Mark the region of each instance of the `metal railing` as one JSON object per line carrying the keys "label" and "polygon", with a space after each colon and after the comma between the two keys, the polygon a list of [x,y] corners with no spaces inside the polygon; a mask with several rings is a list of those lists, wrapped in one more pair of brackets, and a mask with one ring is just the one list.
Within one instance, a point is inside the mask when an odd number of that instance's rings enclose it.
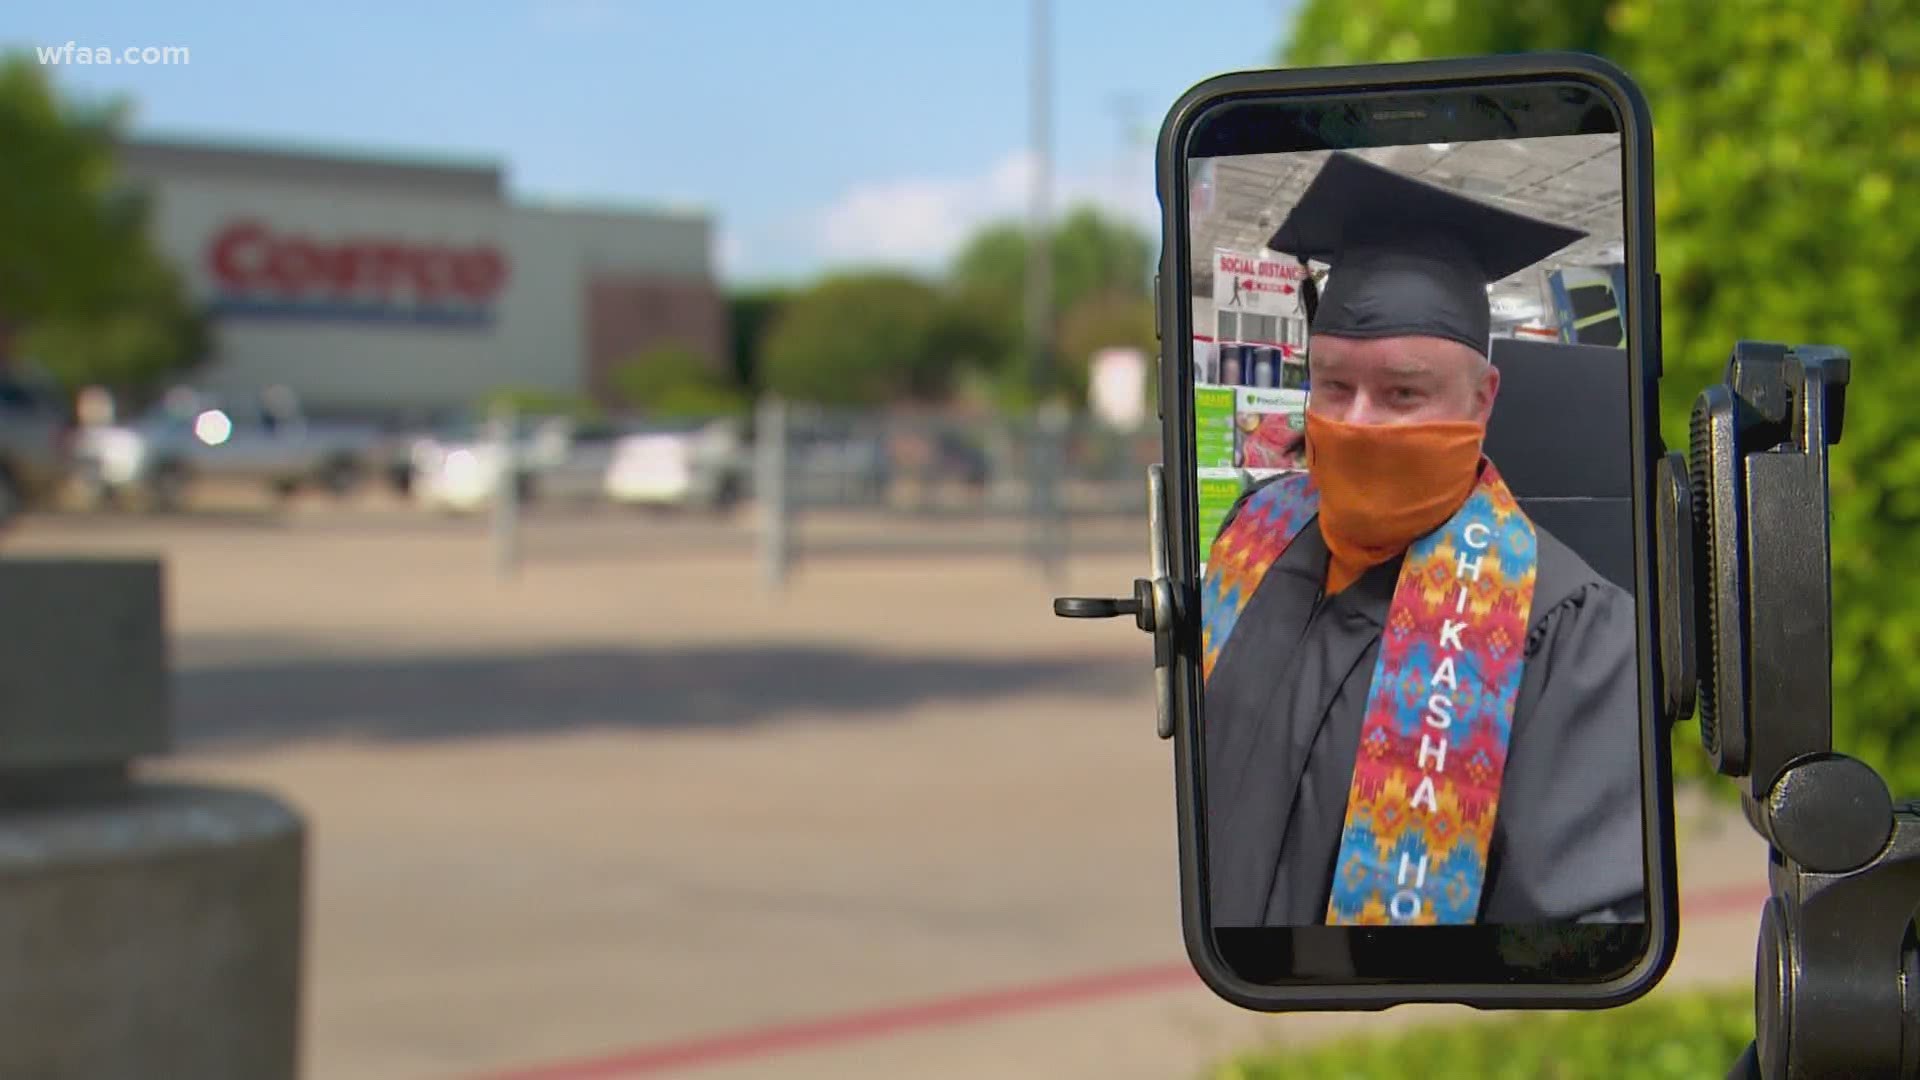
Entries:
{"label": "metal railing", "polygon": [[[1161,457],[1158,427],[1117,430],[1089,416],[1044,412],[1022,416],[833,409],[768,401],[757,414],[754,495],[758,503],[764,579],[778,585],[799,559],[798,551],[856,544],[864,550],[928,545],[930,526],[949,547],[966,539],[971,550],[1019,551],[1049,573],[1057,572],[1074,545],[1072,533],[1095,527],[1089,539],[1108,547],[1115,535],[1132,544],[1142,515],[1145,469]],[[824,544],[816,536],[828,519],[835,524]]]}

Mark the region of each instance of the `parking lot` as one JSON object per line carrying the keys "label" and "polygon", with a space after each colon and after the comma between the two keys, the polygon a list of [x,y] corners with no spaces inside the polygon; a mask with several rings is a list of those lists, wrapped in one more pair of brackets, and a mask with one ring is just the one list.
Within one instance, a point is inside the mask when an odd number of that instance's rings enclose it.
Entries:
{"label": "parking lot", "polygon": [[[243,506],[173,517],[61,515],[32,518],[9,539],[13,554],[151,554],[167,560],[179,752],[148,772],[271,788],[312,823],[306,1054],[312,1078],[857,1077],[1183,1077],[1257,1039],[1301,1040],[1453,1010],[1401,1010],[1387,1016],[1260,1018],[1214,1001],[1185,970],[1175,894],[1171,754],[1154,736],[1147,641],[1128,625],[1053,619],[1051,594],[1120,591],[1144,566],[1143,521],[1076,522],[1067,580],[1051,586],[1017,557],[1019,525],[840,516],[802,522],[804,560],[785,592],[767,592],[758,575],[751,508],[727,518],[598,512],[530,514],[516,575],[499,576],[486,519],[428,516],[397,505],[315,503],[278,515]],[[1765,849],[1728,815],[1688,803],[1683,842],[1688,923],[1671,984],[1748,979]]]}

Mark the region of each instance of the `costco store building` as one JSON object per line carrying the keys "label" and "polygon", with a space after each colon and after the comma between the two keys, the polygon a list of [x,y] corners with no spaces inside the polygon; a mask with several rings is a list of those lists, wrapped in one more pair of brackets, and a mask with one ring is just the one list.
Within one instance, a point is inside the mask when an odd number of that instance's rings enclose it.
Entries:
{"label": "costco store building", "polygon": [[122,175],[151,198],[153,237],[214,318],[214,354],[188,381],[219,395],[247,395],[273,385],[291,387],[311,413],[372,416],[468,408],[489,391],[508,387],[587,397],[614,406],[612,371],[653,347],[679,343],[723,365],[727,319],[712,265],[712,224],[696,214],[521,206],[508,199],[498,165],[395,160],[174,141],[136,140],[121,147]]}

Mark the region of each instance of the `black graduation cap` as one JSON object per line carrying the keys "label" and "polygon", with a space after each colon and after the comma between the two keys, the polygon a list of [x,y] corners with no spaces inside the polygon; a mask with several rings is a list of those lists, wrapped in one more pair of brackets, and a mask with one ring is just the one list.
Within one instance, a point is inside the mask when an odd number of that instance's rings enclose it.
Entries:
{"label": "black graduation cap", "polygon": [[1350,153],[1333,152],[1268,243],[1270,250],[1329,265],[1329,279],[1310,308],[1311,333],[1367,338],[1406,335],[1434,336],[1459,341],[1486,356],[1492,327],[1487,286],[1538,262],[1589,234],[1494,206],[1370,163]]}

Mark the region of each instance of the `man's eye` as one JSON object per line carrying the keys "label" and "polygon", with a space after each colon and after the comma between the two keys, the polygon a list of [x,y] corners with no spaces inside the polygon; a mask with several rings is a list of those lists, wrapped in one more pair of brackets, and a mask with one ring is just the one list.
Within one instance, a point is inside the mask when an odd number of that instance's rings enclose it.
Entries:
{"label": "man's eye", "polygon": [[1399,387],[1390,391],[1390,399],[1397,403],[1410,404],[1418,401],[1421,397],[1420,391],[1414,388],[1406,387]]}

